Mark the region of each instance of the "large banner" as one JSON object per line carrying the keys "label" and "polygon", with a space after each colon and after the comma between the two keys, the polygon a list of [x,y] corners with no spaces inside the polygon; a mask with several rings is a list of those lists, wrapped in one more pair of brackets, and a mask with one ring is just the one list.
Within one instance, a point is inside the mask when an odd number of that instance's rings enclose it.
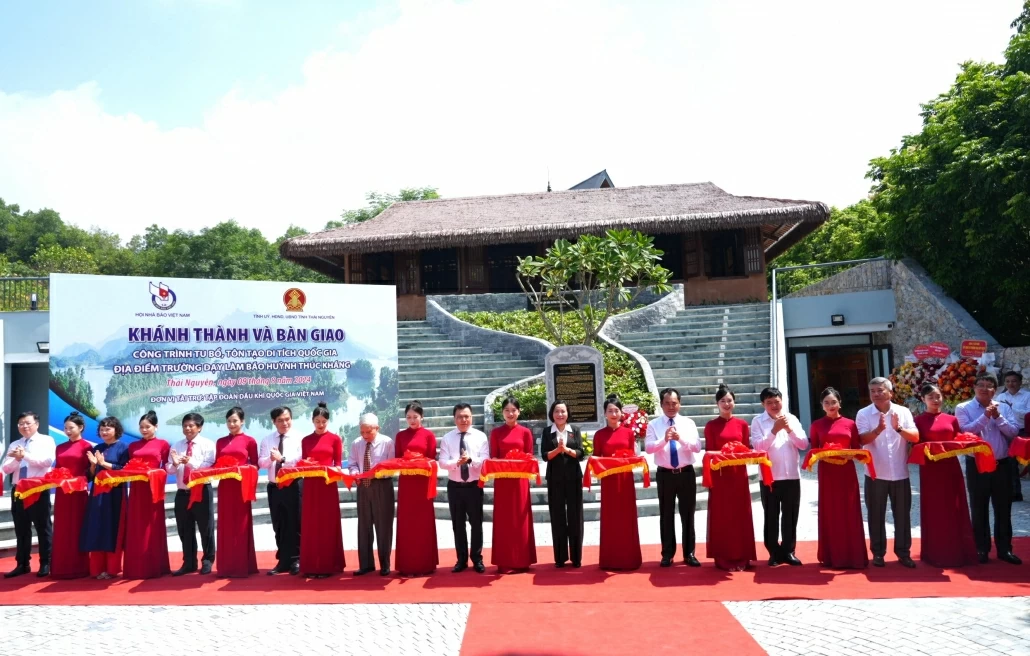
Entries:
{"label": "large banner", "polygon": [[330,431],[356,438],[360,413],[377,412],[384,432],[393,435],[401,413],[398,404],[396,303],[393,286],[95,276],[55,274],[50,277],[50,359],[49,430],[58,442],[64,441],[64,420],[74,409],[86,417],[85,439],[97,441],[97,421],[110,414],[122,420],[128,440],[138,439],[140,416],[153,409],[159,416],[158,435],[171,442],[181,437],[182,416],[193,411],[205,417],[202,434],[213,439],[226,435],[225,414],[234,405],[245,409],[245,431],[259,440],[273,429],[269,411],[284,404],[293,410],[293,427],[301,436],[312,432],[311,412],[319,402],[326,402],[331,412]]}

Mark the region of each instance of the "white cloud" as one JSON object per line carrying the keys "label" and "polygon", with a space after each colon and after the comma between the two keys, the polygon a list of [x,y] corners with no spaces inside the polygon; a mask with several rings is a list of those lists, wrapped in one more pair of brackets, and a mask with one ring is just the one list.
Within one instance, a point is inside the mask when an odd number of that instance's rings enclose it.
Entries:
{"label": "white cloud", "polygon": [[365,36],[356,49],[315,51],[304,64],[302,83],[267,97],[255,97],[245,88],[228,89],[196,128],[165,129],[141,116],[105,112],[102,89],[92,81],[42,97],[0,93],[0,194],[25,208],[52,207],[76,225],[100,225],[127,238],[152,222],[194,230],[231,217],[274,238],[292,222],[315,230],[347,208],[361,206],[365,192],[433,184],[446,196],[541,190],[549,167],[553,186],[562,189],[606,167],[619,186],[710,180],[737,194],[817,199],[844,206],[865,196],[867,161],[897,145],[902,135],[919,129],[918,104],[947,89],[963,59],[999,59],[1020,0],[985,0],[971,13],[965,1],[928,2],[873,0],[858,5],[811,0],[777,3],[750,1],[715,3],[706,9],[675,2],[671,8],[646,2],[615,6],[596,1],[427,1],[403,2],[390,25],[372,29],[368,16],[358,21]]}

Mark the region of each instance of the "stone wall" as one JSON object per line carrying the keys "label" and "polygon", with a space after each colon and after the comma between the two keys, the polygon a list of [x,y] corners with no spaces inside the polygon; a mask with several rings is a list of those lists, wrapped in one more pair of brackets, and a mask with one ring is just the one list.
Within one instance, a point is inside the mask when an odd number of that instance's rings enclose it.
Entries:
{"label": "stone wall", "polygon": [[[785,298],[795,298],[828,295],[846,292],[883,290],[892,289],[892,267],[889,260],[880,260],[855,266],[835,274],[784,297]],[[784,272],[782,276],[789,276],[791,272]]]}
{"label": "stone wall", "polygon": [[768,301],[768,293],[765,272],[752,275],[728,278],[710,278],[703,276],[691,278],[687,281],[685,291],[685,302],[687,306],[748,303]]}
{"label": "stone wall", "polygon": [[476,346],[492,353],[513,354],[523,359],[535,362],[543,367],[545,355],[556,347],[541,339],[492,330],[472,325],[458,319],[440,306],[434,299],[439,297],[429,297],[426,304],[426,320],[431,324],[455,340],[459,341],[466,346]]}
{"label": "stone wall", "polygon": [[898,318],[890,339],[894,348],[894,366],[901,364],[905,355],[910,354],[916,345],[936,341],[942,341],[955,349],[965,339],[977,339],[986,341],[990,351],[998,353],[1003,350],[995,338],[986,331],[964,308],[951,298],[932,280],[924,269],[912,259],[907,258],[894,263],[892,270],[892,288],[894,292]]}

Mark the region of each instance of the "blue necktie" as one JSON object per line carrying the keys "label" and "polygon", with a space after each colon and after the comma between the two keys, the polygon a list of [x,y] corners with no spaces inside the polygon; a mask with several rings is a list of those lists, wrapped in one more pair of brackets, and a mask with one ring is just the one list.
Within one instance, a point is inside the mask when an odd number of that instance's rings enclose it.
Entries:
{"label": "blue necktie", "polygon": [[[678,450],[676,441],[670,441],[670,463],[672,469],[678,469],[679,465]],[[670,427],[674,426],[674,418],[669,418]]]}

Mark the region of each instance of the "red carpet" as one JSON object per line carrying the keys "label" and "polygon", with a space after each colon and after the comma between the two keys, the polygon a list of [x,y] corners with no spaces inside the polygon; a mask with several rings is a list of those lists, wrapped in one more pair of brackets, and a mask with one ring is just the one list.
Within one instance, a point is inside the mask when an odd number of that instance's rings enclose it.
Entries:
{"label": "red carpet", "polygon": [[[205,604],[498,602],[504,600],[520,603],[561,602],[671,602],[782,599],[837,599],[1030,595],[1030,565],[1014,566],[992,559],[988,564],[946,571],[920,563],[915,570],[904,569],[889,555],[886,567],[855,571],[827,570],[815,564],[816,542],[801,543],[796,554],[807,564],[799,568],[784,566],[770,570],[762,560],[751,571],[734,573],[719,571],[707,560],[701,569],[689,568],[678,562],[671,570],[658,567],[659,546],[644,546],[644,567],[634,572],[607,572],[597,569],[598,547],[585,547],[583,568],[559,570],[545,562],[522,574],[498,575],[493,567],[481,576],[471,570],[455,575],[449,571],[454,558],[452,550],[441,550],[441,567],[433,577],[412,579],[386,578],[373,574],[358,578],[350,575],[358,560],[355,552],[347,552],[348,574],[323,580],[309,580],[288,576],[267,577],[263,572],[272,566],[271,553],[258,554],[262,574],[243,579],[220,579],[195,575],[144,581],[48,580],[31,575],[0,581],[0,604],[50,604],[54,605],[113,604],[197,605]],[[1030,562],[1030,538],[1016,538],[1014,551]],[[0,572],[14,568],[13,558],[0,559]],[[539,554],[546,559],[551,551],[544,546]],[[915,540],[913,554],[918,554],[919,540]],[[173,553],[173,568],[179,565]]]}
{"label": "red carpet", "polygon": [[[686,643],[684,638],[700,639],[700,633],[689,628],[691,619],[701,622],[703,629],[703,649],[706,656],[752,656],[766,653],[723,605],[715,602],[673,602],[660,605],[640,603],[487,603],[472,604],[461,648],[461,656],[538,656],[551,655],[574,656],[622,656],[633,651],[631,631],[638,631],[641,638],[635,645],[649,654],[682,654],[690,652],[689,644],[701,650],[701,643]],[[662,616],[670,621],[661,621]]]}

